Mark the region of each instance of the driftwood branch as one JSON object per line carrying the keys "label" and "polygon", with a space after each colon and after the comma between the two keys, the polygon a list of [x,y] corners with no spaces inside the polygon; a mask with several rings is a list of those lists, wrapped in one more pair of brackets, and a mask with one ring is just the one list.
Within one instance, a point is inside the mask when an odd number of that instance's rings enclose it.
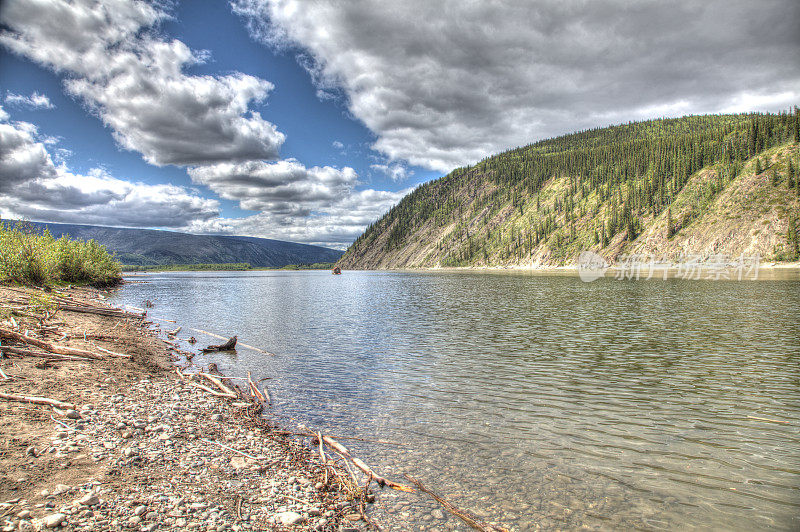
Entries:
{"label": "driftwood branch", "polygon": [[94,314],[112,317],[142,319],[144,318],[144,314],[131,313],[123,310],[119,310],[108,308],[103,308],[86,306],[68,305],[60,305],[60,309],[64,311],[79,313],[85,313]]}
{"label": "driftwood branch", "polygon": [[[239,346],[264,354],[275,356],[274,354],[256,347],[246,344],[242,342],[238,342]],[[204,330],[193,328],[189,328],[190,330],[216,338],[226,340],[227,338],[223,336],[209,332]]]}
{"label": "driftwood branch", "polygon": [[115,357],[122,358],[131,358],[131,355],[124,354],[112,351],[109,350],[98,346],[94,344],[92,344],[94,348],[102,352]]}
{"label": "driftwood branch", "polygon": [[237,395],[234,391],[229,388],[216,376],[200,372],[198,375],[207,379],[216,385],[223,393],[228,394],[235,397]]}
{"label": "driftwood branch", "polygon": [[5,400],[22,402],[34,404],[38,404],[69,409],[73,409],[76,407],[71,403],[69,403],[47,398],[32,396],[25,396],[21,395],[4,393],[0,392],[0,399],[5,399]]}
{"label": "driftwood branch", "polygon": [[252,380],[251,376],[251,372],[248,371],[248,378],[247,376],[249,387],[250,385],[251,394],[263,404],[267,402],[265,397],[258,388],[256,384]]}
{"label": "driftwood branch", "polygon": [[103,357],[94,353],[84,350],[56,345],[42,340],[31,338],[10,329],[0,327],[0,337],[9,338],[27,344],[32,345],[51,352],[66,355],[71,355],[95,359],[102,359]]}
{"label": "driftwood branch", "polygon": [[202,349],[203,352],[221,351],[234,350],[237,342],[237,336],[233,336],[227,341],[222,344],[214,345],[210,345]]}
{"label": "driftwood branch", "polygon": [[215,396],[221,397],[232,398],[237,398],[238,396],[234,394],[230,393],[225,393],[219,392],[213,389],[201,384],[194,382],[190,381],[187,383],[191,386],[198,388],[207,392]]}
{"label": "driftwood branch", "polygon": [[43,358],[57,360],[80,361],[90,361],[93,359],[69,355],[62,355],[54,353],[41,353],[17,347],[1,346],[0,351],[10,354],[21,356],[26,356],[38,358]]}
{"label": "driftwood branch", "polygon": [[415,485],[419,490],[428,494],[438,502],[450,513],[458,517],[467,524],[476,530],[483,532],[507,532],[507,530],[484,522],[468,512],[459,508],[435,493],[425,486],[418,480],[405,473],[405,478]]}
{"label": "driftwood branch", "polygon": [[377,474],[365,463],[361,460],[353,457],[345,446],[328,436],[323,435],[322,439],[330,448],[350,461],[366,475],[376,481],[381,486],[388,486],[393,489],[406,492],[414,492],[412,488],[389,480]]}

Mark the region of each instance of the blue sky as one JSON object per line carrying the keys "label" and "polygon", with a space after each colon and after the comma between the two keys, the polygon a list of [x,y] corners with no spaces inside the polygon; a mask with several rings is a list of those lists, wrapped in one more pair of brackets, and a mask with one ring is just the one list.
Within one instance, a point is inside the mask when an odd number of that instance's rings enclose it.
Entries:
{"label": "blue sky", "polygon": [[343,248],[414,186],[499,151],[576,130],[641,119],[697,113],[785,109],[800,100],[800,65],[784,59],[800,53],[796,27],[800,11],[795,1],[774,1],[766,9],[747,2],[678,2],[668,7],[655,3],[578,2],[496,3],[420,2],[261,0],[155,3],[144,0],[6,0],[0,6],[0,213],[2,217],[269,237]]}

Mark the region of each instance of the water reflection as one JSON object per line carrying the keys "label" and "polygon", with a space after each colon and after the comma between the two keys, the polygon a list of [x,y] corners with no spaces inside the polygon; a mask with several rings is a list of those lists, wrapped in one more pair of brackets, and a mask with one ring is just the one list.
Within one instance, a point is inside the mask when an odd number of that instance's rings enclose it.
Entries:
{"label": "water reflection", "polygon": [[[401,441],[404,447],[352,443],[355,452],[393,477],[408,472],[484,517],[517,529],[544,528],[797,528],[800,519],[800,282],[791,280],[760,282],[661,281],[635,282],[604,279],[585,284],[576,278],[471,273],[349,272],[335,277],[325,271],[147,274],[147,283],[126,285],[117,299],[137,306],[145,298],[157,303],[151,314],[176,319],[182,325],[225,334],[278,354],[275,358],[240,349],[237,356],[202,355],[202,361],[215,361],[225,373],[267,376],[277,415],[345,435]],[[461,525],[424,499],[386,492],[375,509],[402,521],[397,528],[460,529]],[[755,418],[789,421],[787,425]]]}

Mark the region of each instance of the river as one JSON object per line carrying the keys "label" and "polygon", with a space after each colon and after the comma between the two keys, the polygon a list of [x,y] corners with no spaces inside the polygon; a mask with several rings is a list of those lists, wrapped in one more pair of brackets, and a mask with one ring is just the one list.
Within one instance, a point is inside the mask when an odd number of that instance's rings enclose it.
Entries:
{"label": "river", "polygon": [[[149,315],[174,320],[203,344],[219,342],[187,328],[238,336],[240,341],[276,353],[273,357],[240,347],[236,354],[197,355],[194,362],[215,362],[225,374],[263,376],[273,399],[272,416],[285,424],[299,423],[334,435],[389,440],[402,446],[343,440],[357,455],[387,477],[404,482],[402,472],[413,475],[457,505],[513,530],[593,528],[606,529],[800,529],[800,281],[599,280],[586,283],[572,276],[469,272],[372,272],[259,271],[154,273],[132,277],[111,302],[139,306],[147,299],[155,304]],[[427,498],[385,490],[379,495],[373,514],[398,529],[463,530],[465,526]]]}

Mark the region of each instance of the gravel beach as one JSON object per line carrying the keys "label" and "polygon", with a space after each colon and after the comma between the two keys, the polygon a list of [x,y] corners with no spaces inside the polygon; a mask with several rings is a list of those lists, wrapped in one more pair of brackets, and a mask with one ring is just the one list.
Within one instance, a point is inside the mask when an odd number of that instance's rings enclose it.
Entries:
{"label": "gravel beach", "polygon": [[[3,337],[4,355],[0,362],[0,393],[70,402],[69,408],[0,399],[0,530],[179,530],[222,531],[290,529],[315,530],[365,530],[371,526],[364,520],[364,499],[370,496],[340,482],[349,474],[338,465],[323,465],[320,456],[294,436],[253,413],[253,402],[218,397],[177,377],[173,367],[174,348],[157,338],[142,319],[67,311],[59,303],[69,300],[102,308],[102,292],[83,287],[50,292],[16,287],[0,287],[0,327],[54,344],[98,353],[98,359],[54,358],[43,351]],[[9,351],[25,346],[29,355]]]}

